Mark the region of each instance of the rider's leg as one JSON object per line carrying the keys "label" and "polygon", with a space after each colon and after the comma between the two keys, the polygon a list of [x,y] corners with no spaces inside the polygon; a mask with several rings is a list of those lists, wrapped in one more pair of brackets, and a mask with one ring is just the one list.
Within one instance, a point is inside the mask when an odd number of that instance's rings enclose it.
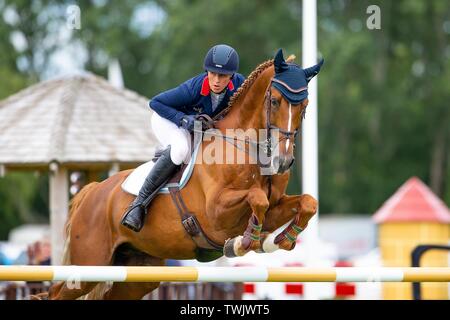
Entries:
{"label": "rider's leg", "polygon": [[154,113],[152,117],[152,126],[154,134],[162,145],[166,148],[156,162],[151,171],[146,178],[144,183],[138,195],[122,218],[122,224],[134,231],[138,232],[142,229],[147,206],[156,195],[159,190],[187,157],[190,149],[189,144],[190,135],[186,130],[178,128],[176,125]]}
{"label": "rider's leg", "polygon": [[160,116],[155,112],[154,112],[152,116],[151,121],[153,132],[156,137],[162,146],[165,148],[170,145],[171,146],[170,157],[173,162],[178,165],[182,164],[183,161],[188,161],[189,157],[191,135],[187,130],[180,128],[176,125],[170,121]]}

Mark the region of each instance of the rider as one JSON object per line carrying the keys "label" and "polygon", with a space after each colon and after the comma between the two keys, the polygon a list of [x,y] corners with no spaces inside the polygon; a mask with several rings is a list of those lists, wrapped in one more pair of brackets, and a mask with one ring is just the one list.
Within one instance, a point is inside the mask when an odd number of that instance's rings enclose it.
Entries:
{"label": "rider", "polygon": [[184,160],[189,157],[191,132],[193,132],[196,115],[201,114],[207,114],[213,117],[226,107],[230,98],[245,80],[244,76],[238,73],[239,57],[235,49],[225,44],[219,44],[211,48],[205,56],[203,67],[206,71],[188,80],[177,87],[159,94],[149,101],[149,106],[154,112],[151,120],[153,132],[159,141],[166,149],[162,152],[145,181],[138,195],[122,218],[122,224],[136,232],[141,230],[146,212],[146,206],[170,177],[179,167]]}

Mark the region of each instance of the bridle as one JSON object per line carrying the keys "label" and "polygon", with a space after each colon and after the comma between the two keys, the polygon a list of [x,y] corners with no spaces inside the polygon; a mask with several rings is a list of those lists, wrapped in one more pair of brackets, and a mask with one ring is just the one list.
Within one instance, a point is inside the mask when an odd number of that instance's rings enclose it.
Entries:
{"label": "bridle", "polygon": [[[299,131],[297,127],[294,131],[286,131],[272,124],[271,121],[272,106],[271,101],[272,95],[271,93],[272,83],[275,82],[279,83],[285,87],[290,91],[294,93],[299,93],[308,89],[305,87],[298,89],[293,89],[288,85],[282,81],[273,77],[272,77],[265,91],[264,105],[266,112],[266,122],[265,129],[268,134],[265,140],[261,141],[255,141],[246,136],[245,139],[240,139],[236,137],[222,134],[216,134],[208,131],[208,134],[221,137],[236,147],[236,148],[249,154],[249,150],[246,148],[242,149],[237,141],[243,142],[246,144],[255,146],[257,150],[262,149],[266,157],[271,158],[273,149],[283,141],[287,139],[293,139],[293,146],[295,149],[295,138]],[[223,118],[228,113],[230,106],[223,110],[213,118],[212,118],[205,114],[199,115],[198,118],[205,124],[205,129],[210,129],[215,128],[215,123]],[[277,130],[282,136],[282,138],[278,140],[276,145],[272,145],[272,130]],[[306,108],[304,108],[301,115],[301,119],[305,119]],[[267,167],[267,166],[258,161],[259,167]]]}
{"label": "bridle", "polygon": [[[266,111],[266,122],[265,129],[268,134],[266,139],[262,141],[255,141],[246,136],[245,139],[239,139],[236,137],[218,134],[208,131],[208,134],[221,137],[226,141],[230,143],[240,150],[250,155],[250,148],[241,148],[237,141],[243,142],[247,145],[253,145],[258,149],[261,147],[267,158],[272,159],[272,150],[284,140],[288,140],[293,139],[293,148],[295,148],[295,138],[299,132],[298,128],[292,131],[283,130],[271,123],[272,104],[271,101],[272,95],[271,93],[272,83],[276,82],[282,85],[292,92],[297,93],[307,90],[307,87],[303,87],[299,89],[293,89],[288,85],[282,81],[273,77],[272,77],[267,88],[265,93],[264,104]],[[213,118],[205,114],[199,115],[197,120],[201,120],[204,125],[204,128],[209,129],[215,128],[215,123],[223,118],[227,114],[231,107],[230,105]],[[282,136],[282,138],[278,140],[275,146],[272,145],[272,130],[277,130]],[[271,175],[267,175],[268,179],[268,196],[269,201],[272,191],[271,189],[273,172]],[[267,168],[271,166],[271,162],[268,164],[262,164],[258,156],[257,159],[258,165],[262,168]],[[306,107],[304,108],[301,115],[301,119],[305,118]],[[203,128],[200,132],[203,133]]]}
{"label": "bridle", "polygon": [[[279,83],[285,87],[290,91],[294,93],[299,93],[303,91],[307,90],[307,87],[303,87],[299,89],[293,89],[288,85],[284,82],[276,78],[272,78],[266,90],[264,103],[266,111],[266,130],[268,130],[267,145],[268,143],[268,153],[266,153],[266,156],[271,157],[271,152],[272,150],[271,145],[272,137],[271,130],[276,129],[283,136],[279,141],[278,139],[278,144],[284,140],[288,140],[293,139],[293,146],[295,149],[295,138],[298,133],[298,127],[293,131],[286,131],[276,126],[271,123],[272,101],[271,87],[273,82]],[[301,115],[301,119],[305,119],[306,108],[304,108]]]}

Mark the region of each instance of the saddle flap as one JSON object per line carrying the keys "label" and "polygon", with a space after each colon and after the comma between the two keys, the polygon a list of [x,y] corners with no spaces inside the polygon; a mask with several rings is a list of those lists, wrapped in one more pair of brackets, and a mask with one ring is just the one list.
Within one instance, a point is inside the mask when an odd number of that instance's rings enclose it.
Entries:
{"label": "saddle flap", "polygon": [[[154,157],[152,160],[145,163],[141,165],[132,171],[124,181],[121,186],[124,191],[137,196],[146,178],[156,162],[153,161]],[[168,194],[169,192],[168,187],[178,187],[181,189],[185,187],[190,178],[192,174],[195,163],[199,150],[201,143],[197,143],[195,146],[194,151],[192,155],[188,164],[184,164],[161,190],[159,190],[159,194]],[[155,157],[156,157],[158,152],[155,152]]]}

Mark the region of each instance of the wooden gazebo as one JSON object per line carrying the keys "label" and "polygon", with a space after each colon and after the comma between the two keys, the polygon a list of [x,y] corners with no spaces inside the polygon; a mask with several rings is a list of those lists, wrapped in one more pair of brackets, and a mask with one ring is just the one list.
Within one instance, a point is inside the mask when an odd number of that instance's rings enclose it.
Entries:
{"label": "wooden gazebo", "polygon": [[104,79],[90,73],[83,74],[41,82],[17,93],[0,102],[0,176],[11,170],[50,170],[50,221],[52,233],[52,264],[60,264],[63,245],[63,227],[68,213],[69,187],[68,175],[70,171],[88,171],[88,180],[100,179],[97,173],[107,171],[111,174],[123,169],[132,168],[144,162],[149,161],[158,142],[151,131],[150,120],[152,112],[148,106],[148,99],[129,90],[116,88]]}

